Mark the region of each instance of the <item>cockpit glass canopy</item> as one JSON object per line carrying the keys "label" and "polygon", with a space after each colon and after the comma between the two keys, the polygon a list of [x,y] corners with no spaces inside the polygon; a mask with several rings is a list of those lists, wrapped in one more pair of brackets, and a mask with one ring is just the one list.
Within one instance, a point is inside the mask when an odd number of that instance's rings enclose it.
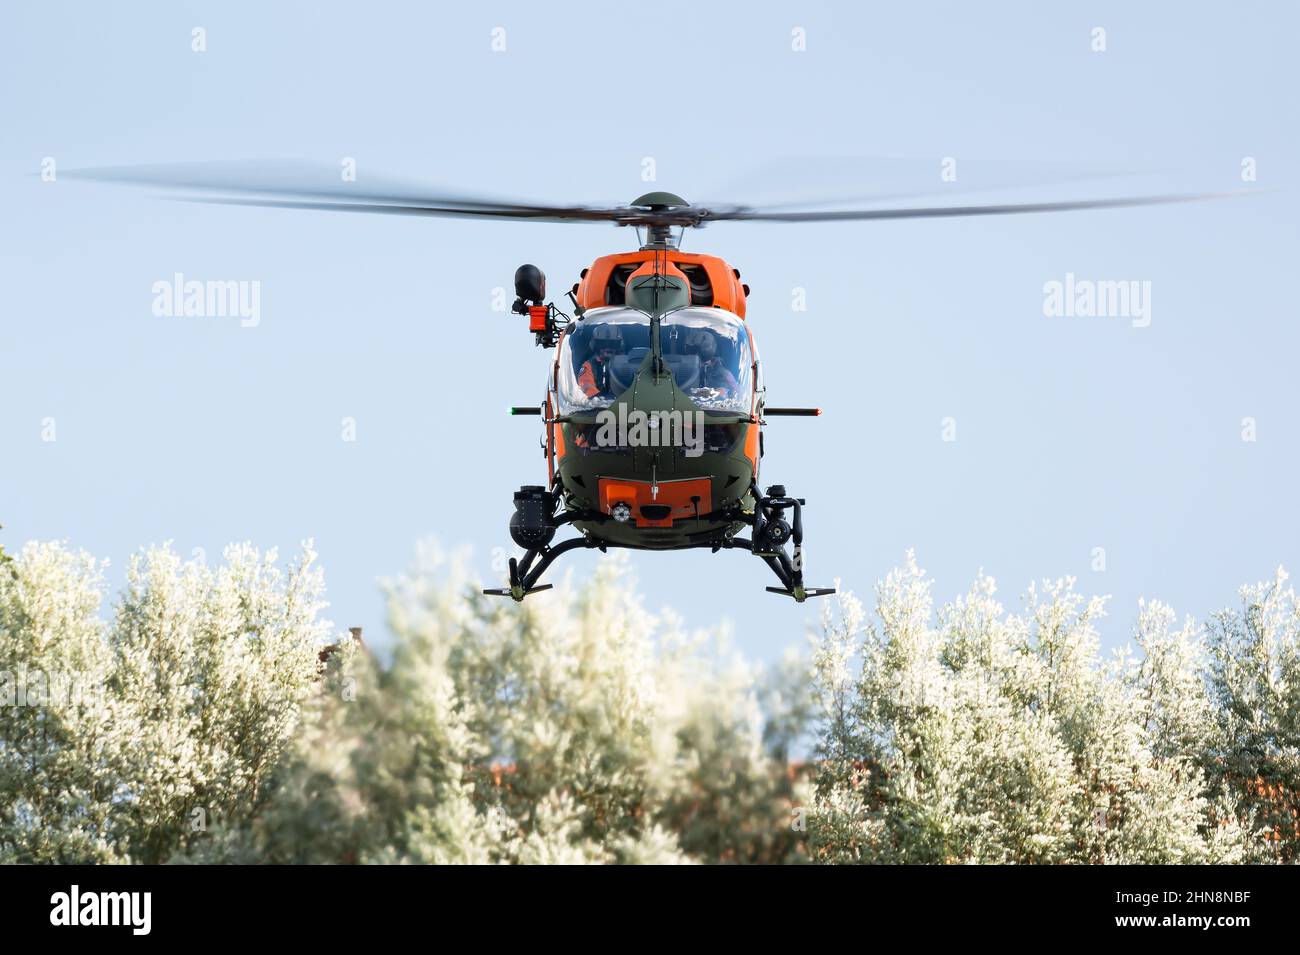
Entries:
{"label": "cockpit glass canopy", "polygon": [[[687,307],[665,314],[660,323],[660,341],[665,364],[677,385],[703,411],[749,414],[753,397],[751,345],[744,321],[722,308]],[[561,415],[605,409],[626,391],[650,354],[650,316],[640,310],[622,307],[593,308],[562,338],[556,394]]]}
{"label": "cockpit glass canopy", "polygon": [[665,316],[661,328],[661,344],[665,359],[678,386],[703,410],[731,413],[750,413],[753,397],[752,370],[753,362],[749,336],[744,322],[735,315],[720,308],[691,307],[678,310]]}

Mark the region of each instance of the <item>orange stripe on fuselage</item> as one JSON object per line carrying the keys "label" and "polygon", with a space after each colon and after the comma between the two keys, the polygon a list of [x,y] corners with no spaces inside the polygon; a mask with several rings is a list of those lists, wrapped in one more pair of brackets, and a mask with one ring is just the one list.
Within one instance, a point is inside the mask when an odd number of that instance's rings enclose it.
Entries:
{"label": "orange stripe on fuselage", "polygon": [[759,466],[759,445],[760,425],[756,422],[747,425],[744,453],[751,463],[755,480],[758,480]]}

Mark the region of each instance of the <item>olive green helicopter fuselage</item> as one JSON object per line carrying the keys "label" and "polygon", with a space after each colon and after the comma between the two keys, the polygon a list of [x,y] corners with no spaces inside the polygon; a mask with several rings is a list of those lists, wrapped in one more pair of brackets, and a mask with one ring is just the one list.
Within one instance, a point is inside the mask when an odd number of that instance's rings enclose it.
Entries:
{"label": "olive green helicopter fuselage", "polygon": [[[539,345],[557,348],[541,406],[511,410],[542,415],[549,484],[524,486],[517,493],[509,532],[526,554],[510,561],[509,586],[484,592],[519,599],[550,586],[537,584],[542,573],[559,555],[574,548],[669,550],[695,548],[748,550],[768,563],[782,585],[768,589],[800,600],[834,591],[803,586],[802,499],[790,498],[781,485],[759,488],[765,416],[818,414],[817,410],[766,407],[761,360],[743,315],[748,288],[739,282],[739,272],[714,256],[681,254],[661,230],[650,229],[650,240],[639,252],[601,257],[572,289],[574,320],[545,300],[545,276],[533,265],[517,270],[515,312],[527,315]],[[667,194],[650,194],[633,204],[650,208],[682,201]],[[569,524],[581,536],[552,545],[557,529]]]}

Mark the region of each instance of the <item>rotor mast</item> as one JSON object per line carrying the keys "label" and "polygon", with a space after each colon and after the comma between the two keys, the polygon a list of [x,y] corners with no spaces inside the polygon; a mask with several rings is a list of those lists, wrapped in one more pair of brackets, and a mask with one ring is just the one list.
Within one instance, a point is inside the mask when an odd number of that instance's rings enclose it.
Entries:
{"label": "rotor mast", "polygon": [[640,250],[655,252],[653,276],[637,280],[632,290],[635,297],[648,299],[650,324],[651,369],[656,382],[666,373],[662,358],[660,325],[665,303],[661,301],[661,293],[673,291],[664,273],[665,253],[678,248],[680,238],[673,233],[674,225],[684,227],[691,212],[691,205],[679,195],[660,191],[645,194],[632,201],[630,207],[646,227],[646,239]]}
{"label": "rotor mast", "polygon": [[690,203],[678,195],[661,191],[644,194],[631,202],[631,208],[644,215],[640,218],[646,225],[646,242],[641,246],[641,250],[676,250],[679,245],[679,237],[673,234],[674,225],[685,225],[683,213],[691,209]]}

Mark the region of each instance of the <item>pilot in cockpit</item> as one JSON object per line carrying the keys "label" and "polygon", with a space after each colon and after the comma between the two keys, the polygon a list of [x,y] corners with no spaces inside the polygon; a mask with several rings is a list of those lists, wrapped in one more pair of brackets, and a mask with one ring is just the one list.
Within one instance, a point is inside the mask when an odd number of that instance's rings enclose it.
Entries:
{"label": "pilot in cockpit", "polygon": [[578,378],[579,387],[589,398],[604,397],[613,397],[610,379],[610,365],[615,355],[621,353],[624,349],[623,339],[617,328],[609,325],[599,325],[593,330],[591,338],[591,356],[581,367]]}
{"label": "pilot in cockpit", "polygon": [[712,332],[704,329],[694,329],[687,337],[684,344],[686,353],[699,355],[701,368],[700,385],[705,388],[721,391],[728,395],[734,395],[738,387],[736,378],[725,366],[717,353],[717,343]]}

